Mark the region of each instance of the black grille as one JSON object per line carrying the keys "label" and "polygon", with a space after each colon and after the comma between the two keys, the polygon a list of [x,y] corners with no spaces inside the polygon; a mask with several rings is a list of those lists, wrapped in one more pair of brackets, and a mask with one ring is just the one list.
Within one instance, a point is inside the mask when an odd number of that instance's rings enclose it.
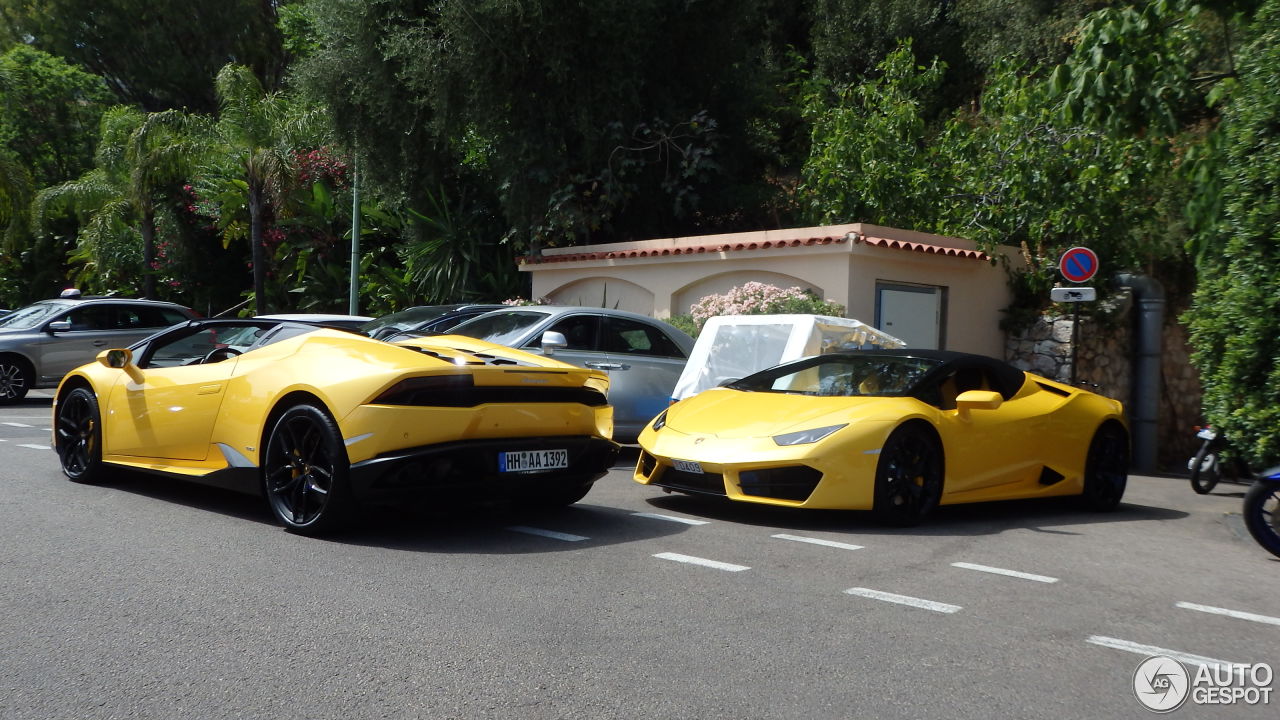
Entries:
{"label": "black grille", "polygon": [[528,387],[494,386],[482,387],[407,390],[378,400],[379,404],[444,407],[473,407],[483,404],[564,403],[574,403],[595,407],[607,405],[606,395],[592,389],[585,388]]}
{"label": "black grille", "polygon": [[796,501],[805,501],[812,493],[823,475],[820,471],[806,466],[784,467],[739,472],[739,484],[742,492],[746,495]]}
{"label": "black grille", "polygon": [[678,470],[672,467],[667,467],[661,473],[659,478],[651,484],[673,490],[690,493],[725,495],[723,475],[714,473],[693,473]]}
{"label": "black grille", "polygon": [[656,467],[656,459],[648,453],[642,450],[638,462],[638,468],[641,475],[647,478],[651,476]]}

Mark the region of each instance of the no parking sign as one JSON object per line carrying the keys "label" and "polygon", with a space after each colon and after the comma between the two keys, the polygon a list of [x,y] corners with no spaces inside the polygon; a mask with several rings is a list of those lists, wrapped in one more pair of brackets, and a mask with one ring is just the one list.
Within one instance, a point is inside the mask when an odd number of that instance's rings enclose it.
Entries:
{"label": "no parking sign", "polygon": [[1059,268],[1062,275],[1066,280],[1075,283],[1082,283],[1087,281],[1095,275],[1098,269],[1099,263],[1097,255],[1090,249],[1086,247],[1073,247],[1064,252],[1060,259]]}

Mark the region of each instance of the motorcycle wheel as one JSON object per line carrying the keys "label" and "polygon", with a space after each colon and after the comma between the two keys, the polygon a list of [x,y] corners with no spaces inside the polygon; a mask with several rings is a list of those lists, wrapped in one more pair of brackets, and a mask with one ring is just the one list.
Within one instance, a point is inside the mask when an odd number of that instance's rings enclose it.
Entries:
{"label": "motorcycle wheel", "polygon": [[1211,443],[1205,442],[1194,457],[1190,465],[1190,482],[1193,489],[1197,494],[1207,494],[1217,485],[1220,479],[1220,473],[1217,455],[1210,448]]}
{"label": "motorcycle wheel", "polygon": [[1266,480],[1256,480],[1245,495],[1243,506],[1243,515],[1246,527],[1255,540],[1265,549],[1280,558],[1280,481]]}

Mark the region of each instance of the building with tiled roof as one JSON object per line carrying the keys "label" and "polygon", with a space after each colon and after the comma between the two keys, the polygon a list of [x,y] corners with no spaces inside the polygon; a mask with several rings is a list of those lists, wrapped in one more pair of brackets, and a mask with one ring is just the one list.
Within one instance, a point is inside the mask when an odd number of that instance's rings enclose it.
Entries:
{"label": "building with tiled roof", "polygon": [[[967,240],[859,223],[842,225],[663,239],[544,250],[540,256],[521,258],[521,269],[532,274],[532,296],[560,304],[616,307],[664,318],[688,312],[691,304],[699,299],[751,281],[809,289],[826,300],[844,304],[848,315],[909,341],[913,346],[946,348],[1002,356],[1005,341],[998,322],[1011,299],[1003,265]],[[1022,262],[1015,252],[1004,254],[1014,264]]]}

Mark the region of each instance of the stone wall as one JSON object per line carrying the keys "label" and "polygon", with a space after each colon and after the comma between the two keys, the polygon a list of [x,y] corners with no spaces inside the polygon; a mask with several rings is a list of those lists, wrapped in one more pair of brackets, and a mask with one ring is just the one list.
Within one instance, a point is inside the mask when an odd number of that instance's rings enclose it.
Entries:
{"label": "stone wall", "polygon": [[[1197,372],[1190,363],[1186,329],[1177,321],[1177,312],[1166,308],[1163,337],[1160,409],[1158,415],[1157,464],[1162,471],[1185,473],[1187,460],[1197,448],[1191,427],[1202,422],[1200,415],[1201,389]],[[1074,381],[1077,385],[1131,405],[1133,340],[1132,316],[1136,311],[1130,308],[1112,323],[1101,324],[1081,317]],[[1065,383],[1072,383],[1072,315],[1046,315],[1021,334],[1009,336],[1005,358],[1019,368]]]}

